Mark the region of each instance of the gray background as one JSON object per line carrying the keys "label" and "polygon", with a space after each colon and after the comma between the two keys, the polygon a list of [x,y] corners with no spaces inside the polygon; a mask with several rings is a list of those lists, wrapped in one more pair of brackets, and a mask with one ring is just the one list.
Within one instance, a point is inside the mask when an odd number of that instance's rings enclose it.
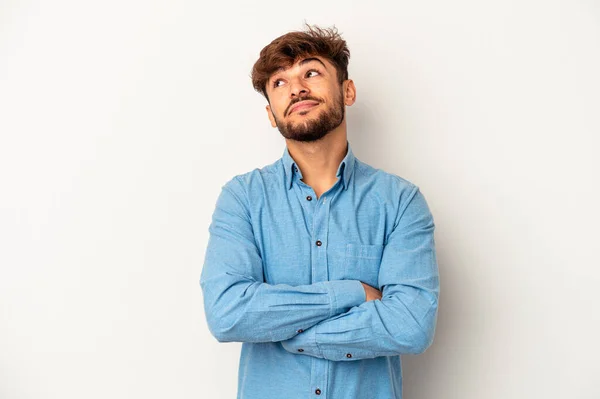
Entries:
{"label": "gray background", "polygon": [[285,143],[279,132],[269,126],[264,99],[251,88],[249,72],[261,48],[274,38],[307,22],[339,27],[351,50],[350,75],[357,87],[357,103],[348,109],[350,143],[359,159],[410,180],[422,188],[434,215],[442,287],[435,343],[421,356],[404,356],[404,392],[407,399],[599,398],[598,365],[600,328],[598,238],[599,213],[600,7],[594,1],[333,1],[279,2],[115,1],[94,2],[58,1],[4,1],[0,3],[0,398],[235,398],[240,343],[220,344],[207,332],[199,283],[210,219],[220,187],[232,176],[272,162],[281,156]]}

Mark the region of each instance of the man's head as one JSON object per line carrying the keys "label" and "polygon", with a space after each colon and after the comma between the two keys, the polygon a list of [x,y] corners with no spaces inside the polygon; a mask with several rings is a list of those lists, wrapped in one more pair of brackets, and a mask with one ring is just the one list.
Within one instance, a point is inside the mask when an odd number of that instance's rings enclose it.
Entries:
{"label": "man's head", "polygon": [[254,88],[266,97],[268,104],[266,108],[272,127],[277,127],[285,138],[300,141],[314,141],[323,137],[343,123],[345,115],[345,105],[352,105],[355,99],[355,88],[353,82],[349,80],[347,68],[350,54],[345,42],[335,28],[325,29],[307,25],[307,30],[291,32],[277,38],[261,50],[259,58],[254,65],[251,76]]}

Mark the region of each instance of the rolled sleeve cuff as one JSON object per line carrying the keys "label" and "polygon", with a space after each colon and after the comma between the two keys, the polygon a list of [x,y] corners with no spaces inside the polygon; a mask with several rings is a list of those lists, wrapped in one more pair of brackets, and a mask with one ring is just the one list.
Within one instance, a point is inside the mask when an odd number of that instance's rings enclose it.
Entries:
{"label": "rolled sleeve cuff", "polygon": [[335,281],[330,281],[328,286],[330,291],[331,299],[331,317],[347,311],[352,307],[357,306],[366,301],[366,294],[361,282],[357,280],[337,280]]}

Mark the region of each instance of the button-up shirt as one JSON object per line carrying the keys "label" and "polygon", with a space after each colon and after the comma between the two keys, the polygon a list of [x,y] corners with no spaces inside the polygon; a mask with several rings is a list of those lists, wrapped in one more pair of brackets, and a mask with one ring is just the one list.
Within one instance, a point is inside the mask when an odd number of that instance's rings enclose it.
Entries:
{"label": "button-up shirt", "polygon": [[[238,373],[238,399],[294,399],[298,398],[361,399],[379,399],[402,398],[402,379],[401,354],[422,354],[432,343],[436,324],[439,292],[439,278],[434,239],[434,220],[423,194],[418,186],[399,176],[368,165],[355,157],[347,140],[347,152],[336,171],[337,182],[318,198],[313,188],[304,182],[302,173],[286,147],[281,158],[273,163],[233,177],[222,186],[214,209],[200,282],[203,295],[205,315],[210,332],[220,342],[242,342]],[[361,282],[381,290],[383,298],[368,301]]]}

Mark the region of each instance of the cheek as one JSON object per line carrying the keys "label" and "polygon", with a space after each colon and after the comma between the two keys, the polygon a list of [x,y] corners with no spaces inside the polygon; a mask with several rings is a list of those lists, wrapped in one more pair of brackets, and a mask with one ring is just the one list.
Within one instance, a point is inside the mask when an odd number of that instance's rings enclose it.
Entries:
{"label": "cheek", "polygon": [[286,106],[287,105],[283,105],[279,104],[274,107],[276,108],[272,108],[273,112],[275,117],[280,118],[282,118],[283,117]]}
{"label": "cheek", "polygon": [[329,84],[324,83],[320,84],[316,84],[312,90],[312,95],[319,98],[326,103],[330,104],[333,103],[337,96],[339,96],[340,91],[339,87]]}
{"label": "cheek", "polygon": [[287,104],[285,103],[285,99],[281,98],[281,96],[278,96],[274,94],[271,94],[269,98],[271,98],[269,102],[272,113],[276,115],[280,115],[282,111],[283,110],[284,110]]}

